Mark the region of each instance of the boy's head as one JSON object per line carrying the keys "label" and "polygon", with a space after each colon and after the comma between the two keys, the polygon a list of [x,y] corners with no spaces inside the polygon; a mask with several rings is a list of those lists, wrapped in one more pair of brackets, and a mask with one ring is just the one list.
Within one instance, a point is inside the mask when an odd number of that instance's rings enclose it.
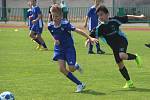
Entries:
{"label": "boy's head", "polygon": [[28,4],[29,8],[33,8],[32,7],[31,1],[28,1]]}
{"label": "boy's head", "polygon": [[30,0],[31,4],[31,5],[35,6],[37,2],[37,0]]}
{"label": "boy's head", "polygon": [[107,21],[109,17],[109,12],[107,8],[103,5],[102,5],[98,7],[96,11],[96,12],[99,17],[101,21]]}
{"label": "boy's head", "polygon": [[103,3],[103,0],[94,0],[95,5],[100,5],[98,4]]}
{"label": "boy's head", "polygon": [[62,16],[62,11],[61,7],[57,4],[54,4],[54,6],[53,4],[50,10],[50,11],[52,15],[53,21],[55,22],[59,22],[61,20]]}

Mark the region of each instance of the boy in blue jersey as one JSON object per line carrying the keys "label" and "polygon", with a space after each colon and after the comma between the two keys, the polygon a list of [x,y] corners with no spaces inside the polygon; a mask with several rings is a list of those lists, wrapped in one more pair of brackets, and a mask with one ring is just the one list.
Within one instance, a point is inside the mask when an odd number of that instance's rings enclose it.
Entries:
{"label": "boy in blue jersey", "polygon": [[[32,25],[30,33],[29,33],[31,38],[35,40],[39,45],[37,48],[37,49],[44,50],[48,50],[46,45],[42,37],[41,36],[43,30],[43,26],[42,13],[40,9],[36,4],[36,0],[30,0],[32,7],[32,15],[30,16],[29,17],[30,20],[32,20]],[[36,33],[36,37],[35,35]]]}
{"label": "boy in blue jersey", "polygon": [[[97,42],[97,39],[93,38],[92,38],[86,34],[86,33],[81,30],[77,28],[76,28],[66,20],[65,21],[62,17],[62,11],[61,7],[57,4],[56,4],[52,6],[50,10],[52,15],[53,21],[48,24],[48,29],[50,32],[52,36],[55,43],[54,48],[54,55],[53,60],[58,62],[60,72],[64,74],[69,79],[77,85],[77,88],[76,92],[80,92],[85,88],[85,84],[84,84],[75,77],[72,73],[73,72],[76,70],[79,70],[80,72],[80,67],[76,62],[76,51],[75,49],[73,40],[71,36],[71,31],[74,31],[89,39],[92,42]],[[67,63],[69,67],[67,70],[66,67],[66,63]]]}
{"label": "boy in blue jersey", "polygon": [[144,17],[143,15],[139,16],[130,15],[122,16],[117,16],[110,18],[109,19],[109,14],[108,9],[104,6],[99,6],[96,12],[100,19],[101,23],[96,29],[96,30],[98,37],[103,37],[112,50],[114,55],[114,57],[119,68],[119,70],[123,77],[125,78],[126,82],[125,86],[122,88],[131,88],[133,87],[133,83],[124,64],[123,60],[135,60],[139,68],[140,66],[141,68],[141,60],[139,56],[130,53],[126,53],[127,51],[128,41],[124,33],[122,32],[121,32],[120,28],[119,28],[122,23],[127,23],[128,21],[128,19],[143,19]]}
{"label": "boy in blue jersey", "polygon": [[[92,35],[94,39],[96,37],[97,37],[94,31],[92,32],[92,30],[98,26],[98,21],[99,23],[98,19],[98,15],[97,17],[96,11],[97,7],[100,5],[101,2],[102,4],[103,0],[94,0],[95,4],[92,6],[88,12],[88,14],[87,14],[84,27],[86,28],[88,23],[88,29],[91,35],[92,34],[94,35]],[[100,46],[99,41],[97,44],[96,42],[97,54],[104,54],[105,52],[104,51],[100,49]],[[93,44],[90,43],[89,46],[88,54],[94,54],[93,49]]]}

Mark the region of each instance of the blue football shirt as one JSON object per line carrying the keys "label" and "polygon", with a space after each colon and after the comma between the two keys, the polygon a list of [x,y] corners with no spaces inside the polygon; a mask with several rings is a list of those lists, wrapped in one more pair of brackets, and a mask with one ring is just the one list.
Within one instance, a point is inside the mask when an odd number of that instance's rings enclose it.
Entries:
{"label": "blue football shirt", "polygon": [[[42,14],[42,13],[39,7],[37,6],[32,6],[32,19],[34,20],[39,17],[37,16],[40,14]],[[40,27],[41,29],[43,26],[43,21],[44,20],[40,19],[34,24]]]}
{"label": "blue football shirt", "polygon": [[75,27],[66,20],[61,20],[61,25],[59,27],[55,27],[54,23],[52,22],[51,21],[48,25],[48,29],[54,38],[55,40],[59,40],[60,42],[61,49],[62,48],[66,48],[70,47],[74,45],[73,39],[71,35],[71,31],[74,31],[75,29]]}
{"label": "blue football shirt", "polygon": [[88,30],[91,31],[92,29],[97,27],[98,25],[98,15],[96,14],[96,10],[95,6],[96,5],[92,6],[89,10],[87,15],[89,19],[88,22]]}

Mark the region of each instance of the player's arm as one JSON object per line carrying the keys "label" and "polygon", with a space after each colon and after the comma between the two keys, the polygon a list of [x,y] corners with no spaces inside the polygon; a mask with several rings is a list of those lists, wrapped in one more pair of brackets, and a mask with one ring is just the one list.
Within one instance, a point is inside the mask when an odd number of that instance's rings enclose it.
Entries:
{"label": "player's arm", "polygon": [[39,21],[37,20],[42,19],[42,14],[38,14],[38,17],[34,20],[31,22],[34,24],[37,22],[35,21]]}
{"label": "player's arm", "polygon": [[84,26],[85,29],[87,26],[88,18],[89,20],[88,16],[86,16]]}
{"label": "player's arm", "polygon": [[82,30],[78,28],[77,27],[74,31],[79,34],[87,38],[87,40],[88,38],[90,42],[97,42],[99,41],[95,38],[93,38],[87,34]]}
{"label": "player's arm", "polygon": [[145,19],[145,16],[143,14],[138,16],[134,15],[127,15],[128,19]]}

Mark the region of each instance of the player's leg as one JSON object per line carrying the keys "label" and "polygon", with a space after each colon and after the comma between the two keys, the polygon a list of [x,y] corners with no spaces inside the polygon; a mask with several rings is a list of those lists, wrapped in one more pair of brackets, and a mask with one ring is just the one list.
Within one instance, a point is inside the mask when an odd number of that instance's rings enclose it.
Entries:
{"label": "player's leg", "polygon": [[[105,53],[102,49],[101,51],[100,44],[98,41],[96,44],[97,52],[97,54],[104,54]],[[95,34],[97,33],[94,33],[96,38],[99,39],[99,37]]]}
{"label": "player's leg", "polygon": [[124,78],[126,81],[125,87],[124,85],[123,88],[133,88],[134,87],[133,82],[130,78],[128,71],[123,62],[124,61],[122,61],[118,63],[119,69],[119,70],[121,74]]}
{"label": "player's leg", "polygon": [[[93,45],[90,41],[89,45],[88,54],[94,54],[93,49]],[[90,36],[94,38],[95,38],[95,35],[91,32],[90,31]]]}
{"label": "player's leg", "polygon": [[34,40],[37,44],[41,45],[41,43],[37,38],[35,34],[36,34],[34,30],[33,32],[32,29],[29,33],[29,37]]}
{"label": "player's leg", "polygon": [[39,28],[37,29],[38,33],[37,31],[37,37],[41,43],[41,44],[43,48],[40,49],[42,50],[48,50],[44,40],[43,39],[41,35],[43,30],[43,28]]}
{"label": "player's leg", "polygon": [[124,78],[126,81],[126,83],[124,87],[122,88],[129,88],[133,87],[133,83],[131,79],[130,78],[128,71],[125,66],[122,59],[119,57],[119,52],[115,51],[113,51],[116,62],[119,68],[119,70],[121,74]]}
{"label": "player's leg", "polygon": [[120,58],[123,60],[135,60],[137,64],[138,67],[141,67],[142,65],[140,56],[137,54],[126,53],[120,52],[122,53],[119,53]]}
{"label": "player's leg", "polygon": [[78,80],[71,72],[66,69],[66,64],[64,60],[59,60],[61,59],[58,60],[59,68],[60,72],[67,76],[67,78],[73,82],[77,85],[77,89],[76,92],[80,92],[84,89],[82,88],[85,88],[85,85]]}
{"label": "player's leg", "polygon": [[83,69],[81,67],[76,61],[76,52],[74,46],[69,48],[68,47],[65,51],[67,52],[65,53],[67,64],[68,62],[69,69],[72,73],[73,72],[77,70],[81,73],[83,73]]}
{"label": "player's leg", "polygon": [[[80,66],[78,66],[80,65],[76,63],[76,55],[75,48],[73,47],[69,47],[71,48],[68,48],[64,51],[66,51],[66,55],[65,55],[67,63],[68,63],[70,73],[71,72],[75,72],[73,71],[78,70],[81,74],[82,72],[82,70]],[[85,84],[83,83],[79,83],[81,84],[77,84],[77,88],[76,92],[80,92],[83,91],[84,87],[85,89]]]}
{"label": "player's leg", "polygon": [[141,58],[137,55],[139,54],[134,55],[136,54],[126,53],[128,45],[128,43],[127,39],[123,38],[121,38],[121,44],[119,46],[119,55],[120,59],[125,60],[135,60],[139,68],[140,66],[141,68]]}

